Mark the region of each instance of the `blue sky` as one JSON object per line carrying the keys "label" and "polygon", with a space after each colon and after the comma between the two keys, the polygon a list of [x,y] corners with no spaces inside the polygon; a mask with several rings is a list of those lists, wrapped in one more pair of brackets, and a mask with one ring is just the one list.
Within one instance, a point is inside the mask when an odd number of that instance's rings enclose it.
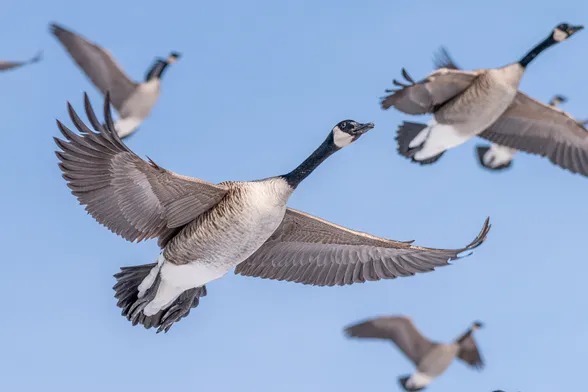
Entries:
{"label": "blue sky", "polygon": [[[160,391],[164,389],[222,391],[398,391],[397,376],[413,371],[410,363],[388,343],[348,341],[341,328],[360,319],[387,314],[409,314],[424,334],[433,339],[451,340],[478,318],[487,324],[476,336],[488,366],[480,374],[457,362],[429,388],[431,392],[517,391],[542,392],[577,389],[588,345],[585,280],[588,249],[587,179],[562,170],[537,157],[518,153],[512,170],[498,175],[481,170],[474,159],[475,140],[449,152],[434,166],[420,167],[397,155],[394,139],[397,124],[411,117],[379,108],[379,99],[404,67],[417,79],[432,71],[431,53],[444,44],[463,68],[498,67],[516,60],[563,21],[588,24],[588,3],[581,1],[473,1],[413,2],[328,0],[287,2],[265,1],[54,1],[19,2],[9,0],[0,16],[1,58],[23,60],[43,48],[44,62],[1,75],[2,140],[0,201],[4,223],[0,228],[4,246],[0,284],[3,312],[0,328],[0,391]],[[184,57],[166,73],[161,97],[151,116],[127,143],[134,151],[171,170],[213,182],[256,179],[287,172],[308,156],[339,120],[373,121],[377,127],[355,144],[330,158],[298,188],[289,205],[342,225],[398,240],[414,239],[422,246],[455,247],[466,245],[477,233],[487,215],[494,224],[486,242],[470,257],[426,275],[338,288],[322,288],[229,275],[208,285],[208,297],[166,335],[129,325],[116,306],[112,288],[119,266],[152,263],[159,253],[155,241],[132,245],[96,223],[70,193],[57,166],[53,136],[57,136],[56,117],[71,125],[65,108],[68,100],[81,112],[84,89],[98,106],[102,98],[47,30],[53,20],[109,48],[131,77],[141,80],[153,59],[177,49]],[[546,51],[528,69],[520,89],[545,102],[557,92],[570,98],[563,108],[579,118],[588,117],[587,32]]]}

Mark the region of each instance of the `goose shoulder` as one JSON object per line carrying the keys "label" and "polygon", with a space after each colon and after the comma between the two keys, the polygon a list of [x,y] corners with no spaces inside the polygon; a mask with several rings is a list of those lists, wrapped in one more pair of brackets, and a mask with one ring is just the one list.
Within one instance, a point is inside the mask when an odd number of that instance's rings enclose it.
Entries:
{"label": "goose shoulder", "polygon": [[52,33],[61,43],[76,63],[81,69],[90,79],[97,88],[104,94],[108,91],[111,97],[111,101],[113,105],[117,110],[121,110],[125,100],[132,94],[138,84],[129,77],[108,50],[95,43],[91,42],[85,38],[57,24],[53,23],[50,27]]}
{"label": "goose shoulder", "polygon": [[498,68],[494,68],[485,70],[484,73],[489,75],[495,83],[511,89],[515,91],[517,90],[521,79],[524,73],[525,69],[517,62]]}
{"label": "goose shoulder", "polygon": [[167,245],[164,251],[165,258],[170,262],[177,265],[193,263],[210,263],[224,265],[227,271],[248,257],[260,247],[275,231],[282,221],[286,210],[286,202],[293,191],[283,179],[273,178],[261,181],[243,182],[226,182],[222,184],[228,189],[223,198],[213,207],[199,216],[184,227]]}
{"label": "goose shoulder", "polygon": [[82,121],[69,103],[67,104],[72,121],[81,134],[75,134],[58,120],[58,126],[65,140],[55,138],[55,142],[62,151],[55,152],[61,162],[59,166],[72,192],[96,220],[113,232],[132,242],[160,237],[160,247],[162,238],[168,238],[170,233],[189,222],[218,203],[228,191],[226,186],[213,184],[197,179],[178,175],[161,167],[151,160],[147,161],[140,158],[122,142],[115,131],[110,110],[108,93],[105,100],[105,113],[106,123],[103,127],[92,109],[87,93],[85,96],[86,113],[94,129],[90,130]]}
{"label": "goose shoulder", "polygon": [[158,78],[153,78],[148,81],[138,84],[137,86],[127,98],[122,105],[119,110],[121,117],[133,117],[142,120],[148,116],[158,99],[161,91],[161,80]]}
{"label": "goose shoulder", "polygon": [[381,105],[384,110],[393,107],[407,114],[420,114],[433,113],[437,107],[443,104],[462,92],[469,87],[474,80],[481,72],[479,71],[467,71],[442,68],[431,73],[423,80],[416,82],[403,69],[403,75],[408,83],[395,81],[395,85],[400,88],[386,91],[393,93],[382,98]]}
{"label": "goose shoulder", "polygon": [[568,113],[557,108],[538,101],[519,91],[513,102],[500,118],[479,136],[496,143],[529,153],[547,157],[553,163],[572,172],[588,176],[588,132],[575,118]]}
{"label": "goose shoulder", "polygon": [[355,283],[415,275],[414,273],[432,271],[435,267],[448,265],[449,261],[459,259],[458,255],[483,243],[490,228],[488,218],[479,234],[470,244],[458,249],[443,249],[429,248],[412,245],[412,241],[405,242],[391,240],[352,230],[326,221],[303,212],[288,208],[281,224],[270,238],[252,255],[246,260],[238,265],[235,271],[236,274],[322,286],[347,285]]}
{"label": "goose shoulder", "polygon": [[478,75],[464,91],[435,111],[435,119],[439,122],[446,124],[453,124],[464,133],[477,134],[495,121],[509,106],[517,93],[518,81],[515,76],[516,70],[516,65],[513,70],[509,68],[479,70]]}

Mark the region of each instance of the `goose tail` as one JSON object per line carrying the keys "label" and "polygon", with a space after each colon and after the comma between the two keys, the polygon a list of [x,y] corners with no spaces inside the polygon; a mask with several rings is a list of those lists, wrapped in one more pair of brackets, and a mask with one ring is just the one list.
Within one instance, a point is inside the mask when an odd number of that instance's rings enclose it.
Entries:
{"label": "goose tail", "polygon": [[[439,160],[445,151],[443,151],[436,155],[423,160],[415,160],[414,155],[421,150],[426,138],[421,132],[427,128],[427,124],[408,122],[403,122],[398,129],[396,138],[397,144],[397,149],[400,155],[410,159],[414,162],[423,165],[429,165],[434,163]],[[423,140],[416,146],[411,146],[412,142],[417,138]]]}
{"label": "goose tail", "polygon": [[117,306],[122,309],[121,314],[129,320],[133,325],[142,324],[146,329],[157,328],[157,332],[168,332],[172,325],[188,315],[191,309],[198,306],[200,297],[206,296],[206,287],[202,286],[186,290],[167,306],[154,314],[147,316],[143,310],[155,297],[161,281],[159,270],[161,263],[154,263],[136,266],[121,267],[120,272],[114,275],[117,281],[113,288],[115,292],[115,297],[118,301]]}

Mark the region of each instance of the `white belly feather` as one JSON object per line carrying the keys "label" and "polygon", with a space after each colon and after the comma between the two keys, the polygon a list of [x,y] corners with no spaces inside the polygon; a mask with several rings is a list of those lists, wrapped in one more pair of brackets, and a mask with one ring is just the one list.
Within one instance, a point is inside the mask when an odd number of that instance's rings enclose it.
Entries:
{"label": "white belly feather", "polygon": [[119,137],[123,138],[130,134],[148,117],[157,101],[160,91],[160,79],[152,79],[150,81],[140,84],[126,101],[120,111],[121,117],[115,124],[115,128]]}

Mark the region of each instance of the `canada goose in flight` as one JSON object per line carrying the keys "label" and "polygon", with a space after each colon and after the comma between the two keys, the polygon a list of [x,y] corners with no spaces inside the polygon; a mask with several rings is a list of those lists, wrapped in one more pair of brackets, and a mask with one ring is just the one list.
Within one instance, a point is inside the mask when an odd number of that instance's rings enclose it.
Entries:
{"label": "canada goose in flight", "polygon": [[114,130],[107,93],[104,106],[105,126],[98,121],[86,94],[84,107],[95,132],[87,128],[68,102],[69,114],[80,135],[75,134],[58,121],[58,126],[67,141],[54,138],[60,149],[56,153],[61,162],[59,166],[72,192],[98,222],[129,241],[140,241],[158,237],[158,244],[162,250],[156,263],[123,268],[115,276],[118,281],[114,288],[122,314],[134,323],[167,331],[173,323],[186,316],[206,293],[205,284],[221,277],[234,267],[236,274],[322,286],[342,285],[412,275],[446,265],[464,251],[478,247],[485,239],[490,227],[488,218],[477,238],[464,248],[452,250],[426,248],[374,236],[342,227],[305,213],[287,208],[286,203],[298,185],[329,156],[355,141],[374,126],[349,120],[341,121],[331,130],[323,143],[294,170],[286,174],[254,181],[212,183],[176,174],[159,166],[151,160],[144,161],[131,151],[120,139]]}
{"label": "canada goose in flight", "polygon": [[484,364],[473,336],[473,332],[483,326],[480,322],[475,321],[467,331],[451,343],[439,343],[431,341],[424,337],[408,317],[398,316],[382,317],[369,320],[348,327],[344,330],[348,337],[388,339],[395,343],[398,347],[416,366],[416,370],[413,374],[399,377],[399,382],[406,391],[421,391],[436,378],[443,374],[456,357],[462,360],[474,368],[479,370],[483,368]]}
{"label": "canada goose in flight", "polygon": [[175,63],[180,56],[178,52],[171,52],[167,59],[157,58],[146,74],[144,83],[131,80],[114,58],[109,51],[73,32],[57,24],[50,24],[51,33],[58,39],[81,69],[102,93],[110,92],[112,104],[119,113],[119,120],[114,124],[119,136],[123,139],[135,131],[138,127],[150,114],[160,95],[161,78],[169,65]]}
{"label": "canada goose in flight", "polygon": [[[483,167],[491,171],[500,171],[512,167],[512,160],[514,155],[518,150],[494,143],[489,146],[479,144],[476,147],[476,154],[479,164]],[[434,64],[436,69],[446,68],[458,70],[460,69],[450,55],[445,47],[442,47],[434,56]],[[562,103],[567,102],[567,97],[560,95],[556,95],[549,101],[548,105],[556,107]],[[583,127],[588,121],[577,122]]]}
{"label": "canada goose in flight", "polygon": [[393,107],[405,113],[418,114],[432,113],[434,117],[428,124],[405,122],[399,127],[397,138],[399,153],[421,164],[435,163],[445,151],[461,144],[476,135],[501,145],[530,153],[548,157],[555,164],[570,171],[588,175],[588,132],[565,112],[537,101],[518,91],[519,82],[527,66],[536,56],[547,48],[565,40],[584,27],[562,23],[556,27],[548,37],[517,62],[499,68],[470,71],[447,69],[436,70],[420,82],[415,82],[403,68],[403,74],[410,86],[394,80],[396,85],[403,86],[381,101],[382,109]]}
{"label": "canada goose in flight", "polygon": [[15,69],[25,65],[31,64],[39,62],[42,58],[43,51],[39,51],[34,57],[28,60],[24,61],[4,61],[0,60],[0,71],[5,71]]}

